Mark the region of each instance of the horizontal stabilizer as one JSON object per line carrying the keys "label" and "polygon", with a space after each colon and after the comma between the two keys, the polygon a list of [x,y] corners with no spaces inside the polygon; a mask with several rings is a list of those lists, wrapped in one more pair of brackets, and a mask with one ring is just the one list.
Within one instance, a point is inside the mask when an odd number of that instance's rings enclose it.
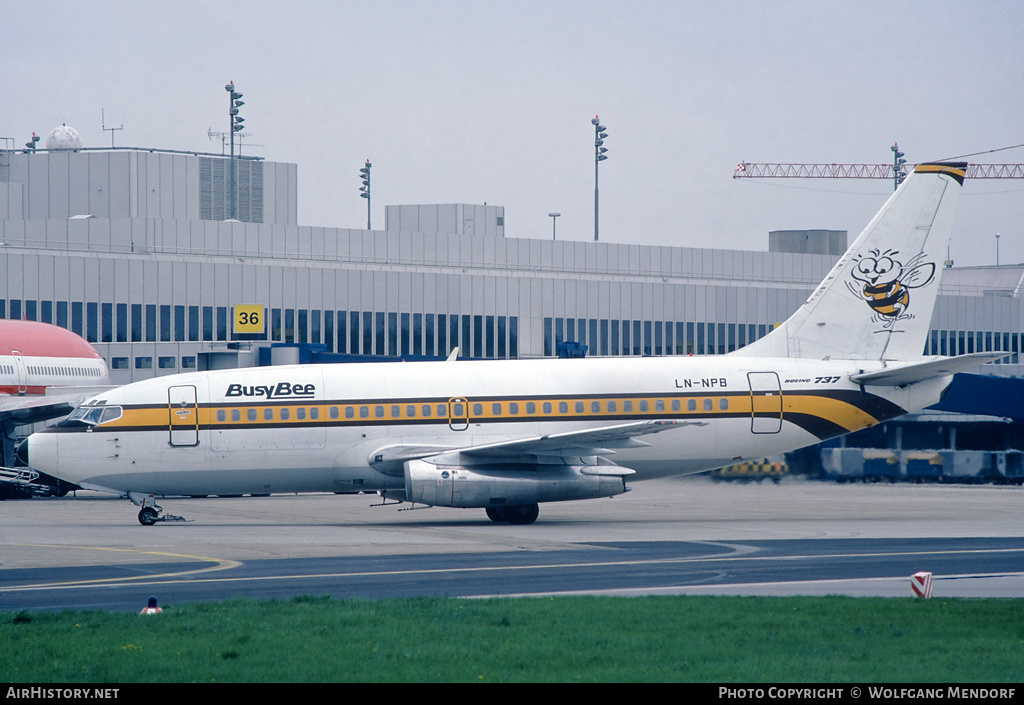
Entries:
{"label": "horizontal stabilizer", "polygon": [[1007,352],[987,352],[967,354],[954,357],[943,358],[870,372],[851,375],[850,378],[853,383],[870,386],[903,386],[939,377],[947,376],[1008,356]]}

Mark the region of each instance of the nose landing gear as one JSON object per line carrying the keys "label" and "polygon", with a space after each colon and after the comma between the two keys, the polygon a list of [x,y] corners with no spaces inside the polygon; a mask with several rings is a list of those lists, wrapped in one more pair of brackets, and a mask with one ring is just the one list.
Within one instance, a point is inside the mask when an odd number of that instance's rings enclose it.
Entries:
{"label": "nose landing gear", "polygon": [[144,507],[138,514],[139,523],[145,526],[150,526],[161,520],[161,518],[157,509],[153,507]]}
{"label": "nose landing gear", "polygon": [[163,514],[163,510],[155,501],[155,495],[150,494],[146,495],[135,493],[129,493],[128,495],[132,502],[141,507],[138,516],[138,521],[145,526],[151,526],[158,522],[165,522],[170,521],[183,522],[187,521],[183,517],[171,514]]}

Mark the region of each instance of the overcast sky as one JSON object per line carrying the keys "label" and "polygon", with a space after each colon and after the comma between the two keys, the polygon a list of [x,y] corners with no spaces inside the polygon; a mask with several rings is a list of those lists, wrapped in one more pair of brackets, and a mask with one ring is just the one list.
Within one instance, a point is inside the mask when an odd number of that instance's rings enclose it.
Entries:
{"label": "overcast sky", "polygon": [[[263,2],[0,0],[2,86],[0,135],[21,143],[64,122],[80,131],[85,147],[111,144],[100,122],[125,128],[114,136],[116,145],[221,152],[207,130],[228,131],[226,82],[244,94],[248,152],[299,166],[299,224],[360,228],[366,224],[366,201],[360,198],[358,171],[367,157],[373,161],[373,226],[383,230],[385,204],[485,203],[505,206],[507,237],[551,238],[550,211],[559,211],[558,239],[593,239],[594,115],[607,127],[608,160],[600,165],[600,241],[765,250],[769,230],[804,228],[846,229],[853,238],[892,192],[891,181],[732,179],[737,162],[886,163],[896,140],[911,163],[997,150],[1024,142],[1024,4],[1018,0],[753,1],[393,0]],[[950,252],[957,264],[994,264],[998,231],[1001,263],[1024,261],[1024,180],[967,183]],[[970,156],[977,163],[1024,163],[1024,148]]]}

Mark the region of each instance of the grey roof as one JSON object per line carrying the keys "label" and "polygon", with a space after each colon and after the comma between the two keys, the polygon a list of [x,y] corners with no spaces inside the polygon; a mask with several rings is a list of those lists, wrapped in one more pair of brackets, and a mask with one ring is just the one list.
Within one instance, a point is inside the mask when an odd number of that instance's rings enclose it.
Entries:
{"label": "grey roof", "polygon": [[954,295],[991,295],[1020,296],[1024,282],[1024,264],[1013,264],[1011,265],[998,265],[951,268],[942,270],[941,294]]}

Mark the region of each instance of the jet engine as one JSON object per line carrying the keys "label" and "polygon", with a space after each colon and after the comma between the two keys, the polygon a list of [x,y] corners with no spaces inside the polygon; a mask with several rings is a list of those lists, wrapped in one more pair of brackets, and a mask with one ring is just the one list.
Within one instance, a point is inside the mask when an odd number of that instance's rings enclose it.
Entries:
{"label": "jet engine", "polygon": [[491,463],[472,467],[432,462],[425,460],[411,460],[404,463],[406,500],[434,506],[466,508],[487,508],[510,507],[557,501],[576,500],[615,496],[626,491],[625,478],[634,471],[619,466],[515,463]]}

